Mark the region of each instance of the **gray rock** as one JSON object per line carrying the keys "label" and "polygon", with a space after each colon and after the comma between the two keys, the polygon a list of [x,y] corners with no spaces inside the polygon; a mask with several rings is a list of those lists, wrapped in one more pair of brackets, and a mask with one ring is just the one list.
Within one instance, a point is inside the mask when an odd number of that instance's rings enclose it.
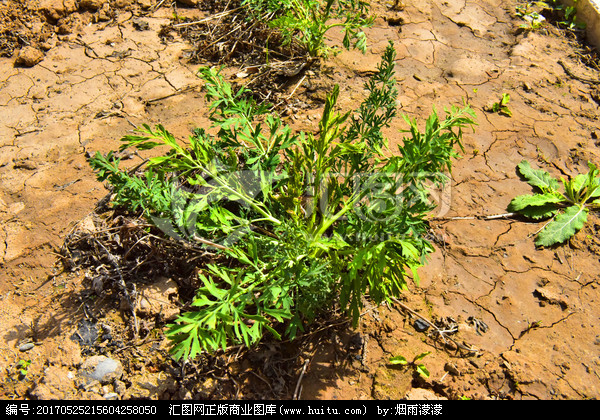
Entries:
{"label": "gray rock", "polygon": [[426,322],[418,318],[414,322],[414,328],[419,332],[425,332],[429,328],[429,324]]}
{"label": "gray rock", "polygon": [[123,369],[122,365],[119,361],[103,356],[92,356],[84,361],[79,371],[79,376],[89,381],[97,381],[102,384],[106,384],[118,379],[120,379],[123,373]]}
{"label": "gray rock", "polygon": [[118,394],[113,392],[109,393],[108,393],[104,395],[103,394],[103,398],[107,400],[118,400]]}
{"label": "gray rock", "polygon": [[19,347],[19,351],[24,352],[30,350],[35,346],[34,343],[28,343],[24,344]]}

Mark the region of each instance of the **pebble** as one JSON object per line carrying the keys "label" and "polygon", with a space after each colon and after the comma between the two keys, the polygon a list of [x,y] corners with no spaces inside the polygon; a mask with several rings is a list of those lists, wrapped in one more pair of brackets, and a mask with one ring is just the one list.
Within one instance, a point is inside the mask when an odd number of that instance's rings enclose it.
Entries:
{"label": "pebble", "polygon": [[123,373],[123,369],[122,364],[118,361],[105,356],[93,356],[86,360],[85,360],[80,369],[79,375],[90,381],[97,381],[103,384],[109,383],[121,377]]}
{"label": "pebble", "polygon": [[93,11],[96,11],[101,8],[103,4],[103,0],[81,0],[79,4],[80,8]]}
{"label": "pebble", "polygon": [[19,351],[24,352],[30,350],[35,346],[34,343],[28,343],[24,344],[19,347]]}
{"label": "pebble", "polygon": [[456,376],[460,375],[460,371],[456,368],[456,366],[448,362],[444,365],[444,370],[451,374]]}
{"label": "pebble", "polygon": [[414,327],[418,332],[422,332],[426,331],[429,327],[429,324],[424,321],[420,319],[416,319],[414,323]]}
{"label": "pebble", "polygon": [[114,385],[114,391],[119,395],[124,395],[127,389],[127,387],[125,383],[119,380],[115,380]]}
{"label": "pebble", "polygon": [[44,57],[43,52],[35,48],[30,46],[26,46],[20,50],[18,54],[15,62],[17,65],[21,65],[25,67],[32,67],[41,61]]}

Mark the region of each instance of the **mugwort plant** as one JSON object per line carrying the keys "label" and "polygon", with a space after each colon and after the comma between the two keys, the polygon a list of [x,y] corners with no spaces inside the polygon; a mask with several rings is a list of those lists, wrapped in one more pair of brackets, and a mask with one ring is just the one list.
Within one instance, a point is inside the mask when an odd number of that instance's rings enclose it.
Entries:
{"label": "mugwort plant", "polygon": [[428,215],[437,207],[431,198],[435,190],[443,191],[465,127],[473,128],[475,115],[469,106],[450,108],[442,120],[434,109],[421,133],[416,120],[404,118],[409,127],[398,150],[391,150],[382,131],[396,115],[395,51],[391,42],[384,53],[376,74],[365,84],[367,95],[356,112],[340,112],[335,108],[341,90],[336,86],[327,98],[317,132],[295,132],[268,106],[254,102],[244,87],[234,90],[213,67],[200,70],[210,105],[211,128],[194,130],[187,143],[180,142],[162,126],[142,126],[135,134],[124,136],[121,148],[166,149],[163,154],[149,159],[142,174],[133,174],[122,168],[119,160],[112,151],[105,156],[98,153],[89,161],[100,181],[108,181],[113,190],[113,205],[139,212],[170,237],[213,249],[221,258],[199,268],[201,285],[191,305],[194,309],[179,316],[165,333],[173,341],[172,354],[177,359],[193,358],[203,351],[213,351],[233,344],[254,345],[266,334],[292,339],[323,311],[338,305],[357,325],[366,295],[377,304],[400,294],[411,281],[418,282],[417,270],[434,247],[426,240]]}

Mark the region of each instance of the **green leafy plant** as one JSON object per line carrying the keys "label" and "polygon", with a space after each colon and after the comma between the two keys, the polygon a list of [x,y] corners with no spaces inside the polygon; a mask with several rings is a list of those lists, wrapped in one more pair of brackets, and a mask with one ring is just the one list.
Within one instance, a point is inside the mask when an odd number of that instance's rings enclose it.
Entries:
{"label": "green leafy plant", "polygon": [[527,22],[519,26],[522,28],[534,30],[542,27],[545,21],[550,20],[562,27],[570,29],[585,29],[585,24],[577,20],[576,13],[576,8],[577,0],[575,0],[571,6],[565,4],[560,0],[547,0],[543,1],[529,1],[516,6],[516,14]]}
{"label": "green leafy plant", "polygon": [[26,360],[20,359],[17,364],[16,367],[19,373],[22,378],[26,377],[28,373],[28,369],[31,364],[31,360]]}
{"label": "green leafy plant", "polygon": [[423,363],[417,363],[425,357],[431,353],[429,352],[425,352],[415,356],[410,363],[405,357],[400,355],[398,356],[394,356],[389,359],[389,365],[403,365],[412,367],[420,375],[425,378],[429,378],[430,373],[426,367]]}
{"label": "green leafy plant", "polygon": [[552,218],[537,235],[536,244],[542,246],[549,246],[564,242],[569,239],[582,228],[587,220],[587,216],[590,210],[596,210],[600,208],[600,178],[598,168],[593,164],[588,162],[589,170],[588,174],[580,174],[568,180],[561,178],[564,191],[559,191],[560,183],[547,172],[542,170],[534,170],[525,159],[518,166],[519,171],[533,187],[537,188],[539,192],[531,195],[522,195],[514,198],[509,205],[509,211],[517,212],[531,219],[538,220]]}
{"label": "green leafy plant", "polygon": [[521,5],[516,6],[516,15],[521,18],[527,22],[520,25],[522,29],[534,30],[538,29],[544,25],[546,18],[542,14],[537,11],[531,9],[531,6],[528,2],[527,4]]}
{"label": "green leafy plant", "polygon": [[275,2],[267,0],[246,0],[242,3],[256,16],[266,13],[271,16],[270,25],[282,33],[285,45],[297,39],[305,48],[310,57],[327,57],[333,50],[325,45],[325,34],[334,28],[341,27],[344,32],[343,44],[345,48],[354,47],[365,53],[366,49],[366,36],[362,28],[371,26],[374,18],[368,16],[368,3],[362,0],[288,0],[281,2]]}
{"label": "green leafy plant", "polygon": [[501,99],[497,102],[493,103],[489,110],[492,112],[502,114],[506,116],[511,117],[512,113],[508,106],[508,104],[510,101],[510,95],[506,93],[503,93]]}
{"label": "green leafy plant", "polygon": [[417,269],[434,247],[426,240],[428,214],[435,208],[429,191],[444,184],[462,137],[462,128],[474,126],[474,113],[469,107],[448,109],[444,120],[435,112],[427,119],[423,134],[415,121],[404,117],[410,126],[397,154],[391,153],[382,132],[396,114],[396,90],[394,82],[394,48],[390,42],[375,75],[366,83],[368,95],[355,113],[335,111],[340,88],[336,86],[327,98],[317,133],[296,133],[265,105],[256,104],[243,87],[235,91],[214,68],[200,70],[210,104],[211,129],[195,129],[187,144],[181,144],[162,126],[142,126],[136,134],[124,136],[121,149],[132,147],[142,150],[166,147],[166,153],[149,159],[141,176],[122,169],[114,154],[96,155],[89,161],[101,181],[108,181],[114,191],[114,204],[141,213],[167,235],[179,241],[210,247],[219,255],[198,274],[201,284],[192,303],[193,310],[183,314],[165,331],[173,343],[172,353],[175,358],[193,358],[202,351],[214,351],[232,344],[254,345],[266,334],[293,339],[315,317],[335,304],[352,317],[353,325],[358,324],[365,294],[377,304],[406,290],[411,279],[418,283]]}
{"label": "green leafy plant", "polygon": [[560,25],[569,29],[585,29],[586,26],[585,23],[577,21],[576,10],[577,0],[573,0],[573,5],[569,6],[558,0],[547,0],[543,2],[549,10],[560,15],[562,19],[558,21],[559,25]]}

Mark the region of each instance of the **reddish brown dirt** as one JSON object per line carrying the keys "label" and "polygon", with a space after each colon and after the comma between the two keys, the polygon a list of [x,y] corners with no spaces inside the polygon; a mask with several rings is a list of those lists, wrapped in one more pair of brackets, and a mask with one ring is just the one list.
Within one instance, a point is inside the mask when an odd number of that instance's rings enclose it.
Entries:
{"label": "reddish brown dirt", "polygon": [[[119,138],[141,123],[161,123],[180,138],[206,122],[206,107],[195,72],[198,66],[185,62],[189,44],[177,37],[163,44],[157,33],[173,16],[173,8],[145,0],[118,0],[99,8],[105,2],[44,0],[39,2],[0,1],[2,39],[0,63],[0,327],[0,398],[101,398],[114,392],[120,398],[292,398],[341,399],[436,398],[583,399],[600,397],[599,218],[595,214],[570,243],[550,249],[535,248],[532,236],[543,225],[519,219],[486,219],[478,217],[503,214],[512,197],[532,191],[517,175],[516,166],[523,158],[559,177],[587,171],[587,160],[600,164],[599,85],[583,81],[594,76],[581,62],[583,47],[552,27],[520,33],[514,1],[489,0],[473,1],[406,0],[400,11],[375,1],[372,10],[379,16],[367,33],[370,47],[366,55],[347,51],[328,61],[293,93],[296,98],[319,97],[335,83],[341,84],[340,108],[351,109],[362,96],[364,79],[373,71],[390,39],[396,46],[400,112],[424,120],[432,110],[468,102],[478,112],[476,132],[466,132],[464,156],[455,162],[448,206],[431,220],[437,250],[420,272],[421,282],[402,297],[402,304],[432,321],[453,318],[459,329],[451,338],[476,352],[450,352],[441,341],[415,330],[412,316],[400,306],[367,307],[357,335],[344,324],[328,326],[305,337],[298,356],[298,343],[267,343],[224,366],[221,359],[206,359],[216,367],[197,377],[189,367],[185,373],[165,356],[166,345],[158,329],[140,343],[128,340],[126,317],[109,297],[90,298],[84,272],[62,273],[56,252],[68,234],[107,192],[87,166],[85,154],[117,149]],[[106,347],[103,352],[124,364],[123,378],[105,385],[80,386],[78,368],[99,347],[84,349],[71,338],[85,319],[111,326],[113,337],[123,334],[121,348]],[[402,355],[408,358],[431,351],[423,360],[431,374],[427,380],[414,375],[412,369],[395,369],[387,363],[391,356]],[[314,105],[289,118],[296,127],[313,131],[321,109]],[[20,49],[28,45],[40,49],[44,58],[32,67],[14,65]],[[486,112],[486,108],[508,92],[512,117]],[[401,141],[404,122],[399,118],[388,134],[392,145]],[[179,16],[204,17],[200,9],[178,6]],[[18,374],[19,360],[31,361],[26,376]],[[151,317],[140,312],[140,320],[152,329]],[[488,329],[476,329],[471,319],[483,321]],[[568,75],[560,60],[579,78]],[[21,345],[32,342],[33,348],[21,351]]]}

